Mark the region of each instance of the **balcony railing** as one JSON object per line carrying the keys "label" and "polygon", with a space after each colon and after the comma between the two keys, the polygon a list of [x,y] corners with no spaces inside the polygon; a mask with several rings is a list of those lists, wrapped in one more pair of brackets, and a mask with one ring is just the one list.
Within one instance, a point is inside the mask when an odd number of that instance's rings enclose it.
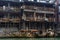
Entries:
{"label": "balcony railing", "polygon": [[54,14],[54,12],[46,11],[36,10],[36,13],[43,13],[50,14]]}
{"label": "balcony railing", "polygon": [[9,22],[9,18],[1,18],[1,22]]}
{"label": "balcony railing", "polygon": [[20,7],[24,9],[28,9],[35,10],[33,9],[44,11],[55,11],[55,9],[53,8],[44,7],[40,7],[30,6],[24,5]]}
{"label": "balcony railing", "polygon": [[55,18],[48,18],[49,22],[55,22]]}
{"label": "balcony railing", "polygon": [[24,17],[26,18],[22,20],[29,21],[39,21],[43,22],[44,21],[51,22],[55,22],[55,18],[51,18],[39,17]]}
{"label": "balcony railing", "polygon": [[5,7],[5,9],[2,7],[0,7],[0,11],[7,11],[18,12],[20,11],[20,8],[16,7],[9,7],[11,8]]}
{"label": "balcony railing", "polygon": [[43,13],[53,13],[54,15],[54,10],[55,12],[54,8],[48,8],[44,7],[46,8],[42,7],[36,7],[36,12]]}
{"label": "balcony railing", "polygon": [[3,11],[3,7],[0,7],[0,11]]}
{"label": "balcony railing", "polygon": [[10,9],[15,12],[19,12],[21,10],[19,8],[15,7],[11,7]]}
{"label": "balcony railing", "polygon": [[16,23],[20,22],[20,18],[14,18],[10,19],[10,21]]}
{"label": "balcony railing", "polygon": [[34,21],[34,17],[26,17],[26,20],[29,21]]}
{"label": "balcony railing", "polygon": [[24,11],[33,12],[34,12],[34,10],[28,9],[24,9]]}
{"label": "balcony railing", "polygon": [[0,18],[0,22],[3,22],[2,18]]}
{"label": "balcony railing", "polygon": [[27,17],[24,19],[22,20],[29,21],[43,21],[43,18],[31,17]]}
{"label": "balcony railing", "polygon": [[20,7],[24,9],[29,9],[34,10],[34,6],[30,6],[24,5]]}
{"label": "balcony railing", "polygon": [[42,21],[40,22],[44,21],[43,17],[41,17],[43,18],[39,17],[35,19],[37,20],[35,21]]}
{"label": "balcony railing", "polygon": [[37,10],[46,11],[54,12],[55,11],[54,8],[50,8],[44,7],[37,7],[36,6]]}
{"label": "balcony railing", "polygon": [[24,5],[26,6],[22,6],[22,9],[23,7],[24,11],[26,11],[35,12],[33,11],[40,13],[54,13],[55,11],[55,9],[53,8],[41,7],[40,7],[28,6]]}
{"label": "balcony railing", "polygon": [[9,21],[17,23],[20,22],[20,18],[15,18],[9,19],[11,18],[0,18],[0,22],[9,22]]}

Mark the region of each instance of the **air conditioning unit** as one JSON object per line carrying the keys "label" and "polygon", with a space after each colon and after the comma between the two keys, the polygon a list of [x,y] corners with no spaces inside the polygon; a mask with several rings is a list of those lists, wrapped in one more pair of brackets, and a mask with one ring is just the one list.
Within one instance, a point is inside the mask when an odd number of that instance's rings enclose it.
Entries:
{"label": "air conditioning unit", "polygon": [[24,0],[19,0],[19,2],[24,2]]}
{"label": "air conditioning unit", "polygon": [[37,2],[46,3],[46,1],[44,0],[37,0]]}
{"label": "air conditioning unit", "polygon": [[33,0],[27,0],[30,1],[35,1]]}
{"label": "air conditioning unit", "polygon": [[49,3],[54,3],[54,1],[49,1]]}
{"label": "air conditioning unit", "polygon": [[48,21],[48,18],[45,18],[45,21]]}
{"label": "air conditioning unit", "polygon": [[46,3],[54,3],[56,1],[54,0],[37,0],[37,2]]}
{"label": "air conditioning unit", "polygon": [[46,3],[46,1],[39,1],[42,3]]}

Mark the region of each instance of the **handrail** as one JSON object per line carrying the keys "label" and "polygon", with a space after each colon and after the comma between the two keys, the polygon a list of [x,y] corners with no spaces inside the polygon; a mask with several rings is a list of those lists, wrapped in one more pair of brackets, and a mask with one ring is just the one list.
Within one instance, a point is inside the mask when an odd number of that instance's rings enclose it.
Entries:
{"label": "handrail", "polygon": [[22,5],[24,6],[20,6],[24,9],[29,9],[33,10],[34,9],[43,11],[47,11],[54,12],[56,10],[54,8],[50,8],[44,7],[38,7],[32,6]]}
{"label": "handrail", "polygon": [[[26,20],[33,21],[44,21],[45,19],[45,17],[26,17],[25,21]],[[55,22],[55,18],[47,18],[48,20],[48,22]]]}
{"label": "handrail", "polygon": [[[20,11],[20,8],[16,7],[10,7],[9,11],[10,10],[16,12]],[[5,10],[2,8],[4,7],[0,7],[0,11],[6,11],[7,9],[8,11],[8,7],[5,7]]]}

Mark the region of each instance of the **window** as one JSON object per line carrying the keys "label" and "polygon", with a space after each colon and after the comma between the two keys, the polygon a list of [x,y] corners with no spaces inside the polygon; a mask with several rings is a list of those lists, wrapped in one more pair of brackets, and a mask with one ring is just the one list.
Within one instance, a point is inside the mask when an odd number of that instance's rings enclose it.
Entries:
{"label": "window", "polygon": [[35,1],[33,0],[27,0],[30,1]]}
{"label": "window", "polygon": [[44,1],[46,0],[37,0],[37,2]]}
{"label": "window", "polygon": [[45,3],[49,2],[47,3],[54,3],[56,1],[54,0],[37,0],[37,2],[41,2]]}
{"label": "window", "polygon": [[49,3],[55,3],[55,0],[50,0]]}
{"label": "window", "polygon": [[18,0],[21,2],[23,2],[23,0]]}
{"label": "window", "polygon": [[20,1],[22,0],[18,0]]}
{"label": "window", "polygon": [[3,6],[3,10],[7,9],[6,8],[6,6]]}
{"label": "window", "polygon": [[44,2],[45,4],[46,0],[37,0],[37,2]]}
{"label": "window", "polygon": [[16,1],[14,0],[5,0],[8,1]]}
{"label": "window", "polygon": [[19,2],[19,0],[1,0],[4,1],[8,1]]}
{"label": "window", "polygon": [[60,5],[59,7],[59,13],[60,11]]}
{"label": "window", "polygon": [[59,23],[60,21],[60,14],[58,15],[59,17]]}
{"label": "window", "polygon": [[60,0],[58,0],[59,5],[60,4]]}

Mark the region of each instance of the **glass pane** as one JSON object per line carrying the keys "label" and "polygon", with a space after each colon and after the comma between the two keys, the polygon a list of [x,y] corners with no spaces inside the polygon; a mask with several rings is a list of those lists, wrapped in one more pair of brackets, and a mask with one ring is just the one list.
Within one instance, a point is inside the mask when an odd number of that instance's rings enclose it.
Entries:
{"label": "glass pane", "polygon": [[60,14],[59,16],[59,23],[60,21]]}
{"label": "glass pane", "polygon": [[59,7],[59,13],[60,11],[60,5]]}
{"label": "glass pane", "polygon": [[35,1],[33,0],[27,0],[30,1]]}

